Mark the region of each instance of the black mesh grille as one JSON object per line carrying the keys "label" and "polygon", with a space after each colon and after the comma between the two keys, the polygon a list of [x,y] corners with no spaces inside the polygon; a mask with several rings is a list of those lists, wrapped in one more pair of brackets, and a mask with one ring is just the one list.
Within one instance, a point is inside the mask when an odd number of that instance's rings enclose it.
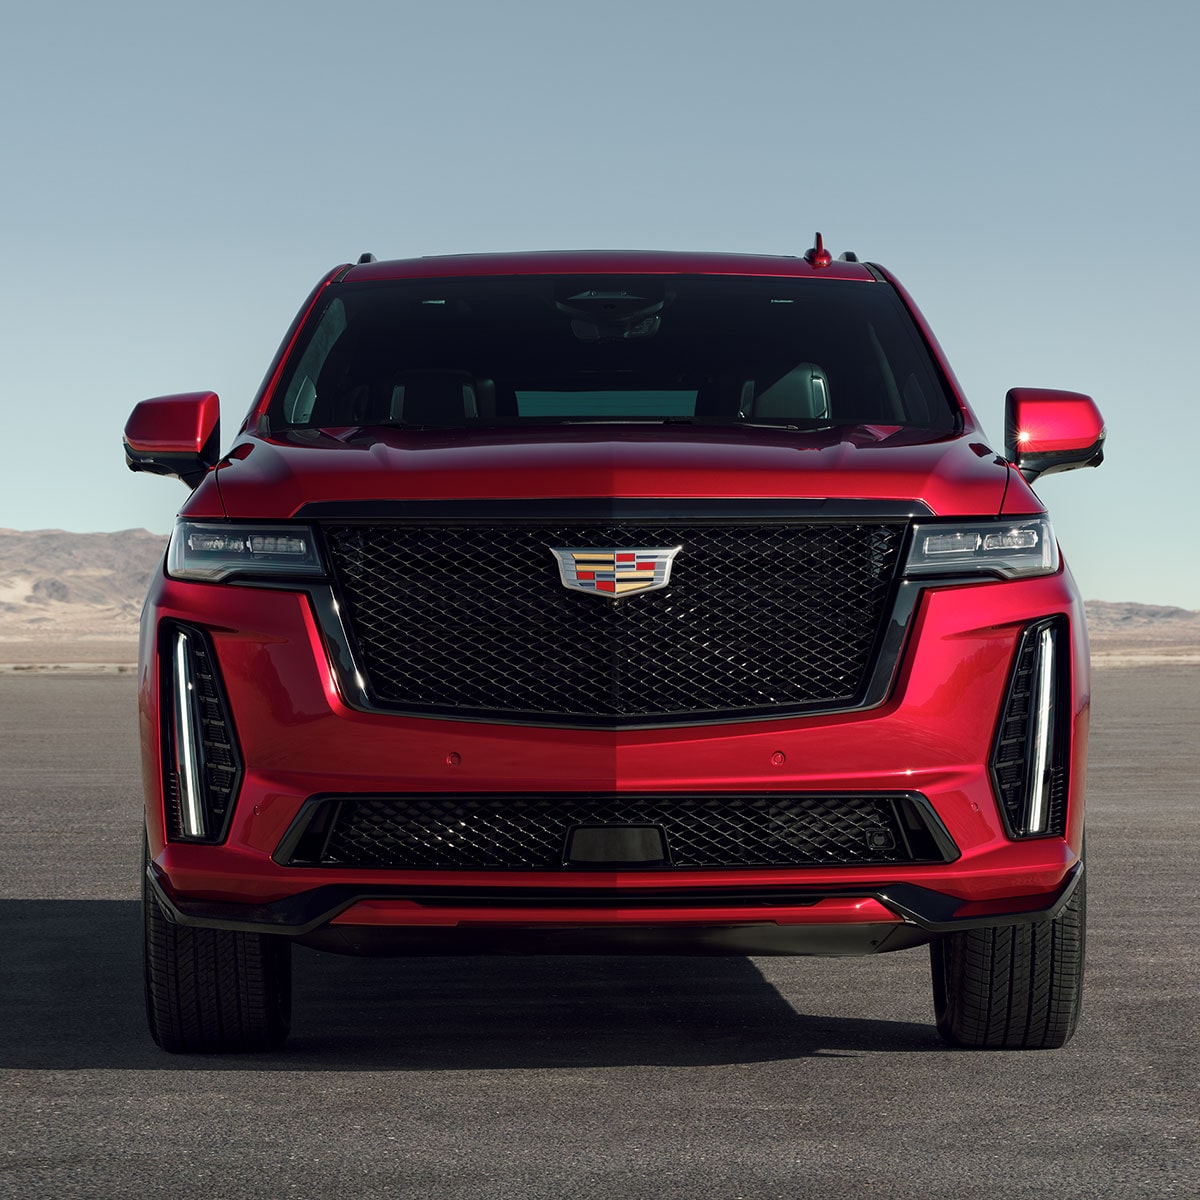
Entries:
{"label": "black mesh grille", "polygon": [[[1025,826],[1027,801],[1031,785],[1032,734],[1035,700],[1037,650],[1040,633],[1049,626],[1060,630],[1061,622],[1041,622],[1025,629],[1014,662],[991,760],[993,779],[1009,832],[1020,832]],[[1057,680],[1057,719],[1048,766],[1050,774],[1045,835],[1062,836],[1065,828],[1067,785],[1065,734],[1066,726],[1064,680]]]}
{"label": "black mesh grille", "polygon": [[[602,724],[717,714],[777,713],[854,706],[864,695],[906,526],[902,523],[812,524],[330,525],[324,531],[352,639],[377,704],[410,712],[443,712]],[[551,548],[596,548],[679,547],[669,587],[615,601],[563,588]]]}
{"label": "black mesh grille", "polygon": [[826,794],[798,795],[764,793],[691,795],[429,795],[330,799],[316,805],[298,838],[289,839],[288,864],[348,867],[472,869],[563,869],[568,832],[580,825],[654,825],[664,830],[670,868],[716,868],[841,866],[946,861],[949,842],[939,839],[926,809],[906,796]]}

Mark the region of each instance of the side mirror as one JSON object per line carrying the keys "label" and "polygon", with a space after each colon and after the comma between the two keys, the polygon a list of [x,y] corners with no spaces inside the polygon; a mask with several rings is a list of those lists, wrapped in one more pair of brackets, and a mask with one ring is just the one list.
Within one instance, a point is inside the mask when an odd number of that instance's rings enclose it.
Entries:
{"label": "side mirror", "polygon": [[1005,445],[1007,457],[1031,484],[1040,475],[1101,464],[1106,433],[1103,418],[1092,398],[1081,393],[1037,388],[1013,388],[1006,395]]}
{"label": "side mirror", "polygon": [[177,477],[194,488],[219,459],[219,400],[215,392],[207,391],[150,398],[137,404],[127,422],[124,431],[124,446],[127,465],[130,470]]}

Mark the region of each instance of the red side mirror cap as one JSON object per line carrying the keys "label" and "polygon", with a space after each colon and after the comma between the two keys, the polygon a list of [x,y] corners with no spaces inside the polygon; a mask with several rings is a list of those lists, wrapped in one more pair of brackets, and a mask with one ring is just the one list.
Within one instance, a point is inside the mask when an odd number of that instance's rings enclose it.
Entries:
{"label": "red side mirror cap", "polygon": [[123,439],[127,464],[131,470],[178,477],[193,488],[219,460],[219,400],[215,392],[205,391],[150,398],[137,404],[126,423]]}
{"label": "red side mirror cap", "polygon": [[1103,417],[1092,398],[1082,393],[1038,388],[1014,388],[1006,394],[1006,455],[1030,482],[1041,475],[1088,466],[1098,466],[1103,460],[1103,449],[1106,433]]}

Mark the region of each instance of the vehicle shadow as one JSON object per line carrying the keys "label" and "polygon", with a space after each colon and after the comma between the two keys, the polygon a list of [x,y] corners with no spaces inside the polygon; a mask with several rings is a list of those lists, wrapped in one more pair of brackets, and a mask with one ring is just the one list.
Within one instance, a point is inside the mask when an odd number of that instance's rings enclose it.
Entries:
{"label": "vehicle shadow", "polygon": [[135,901],[0,900],[0,1067],[34,1069],[464,1070],[637,1065],[695,1066],[849,1055],[870,1051],[913,1052],[943,1049],[931,1025],[798,1014],[748,958],[644,957],[450,957],[358,960],[297,949],[293,1036],[284,1051],[271,1055],[186,1057],[166,1054],[151,1043],[143,1016],[138,905]]}

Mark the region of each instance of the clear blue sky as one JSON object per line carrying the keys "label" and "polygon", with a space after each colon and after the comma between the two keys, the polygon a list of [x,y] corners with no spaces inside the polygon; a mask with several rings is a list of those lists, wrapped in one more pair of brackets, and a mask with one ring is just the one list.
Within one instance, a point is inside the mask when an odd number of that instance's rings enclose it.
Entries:
{"label": "clear blue sky", "polygon": [[290,318],[321,272],[368,249],[383,257],[494,249],[621,247],[803,252],[818,227],[836,252],[847,247],[896,269],[931,320],[993,441],[1002,438],[1003,394],[1013,385],[1064,387],[1093,393],[1109,421],[1109,461],[1100,469],[1050,477],[1039,488],[1087,597],[1200,607],[1195,515],[1200,506],[1197,417],[1200,158],[1200,5],[1185,3],[690,2],[475,2],[66,3],[8,6],[0,52],[0,218],[7,278],[0,296],[0,383],[7,451],[0,479],[0,527],[105,530],[142,526],[164,532],[186,494],[180,484],[125,472],[119,435],[131,405],[144,396],[211,387],[221,394],[226,432],[238,423]]}

